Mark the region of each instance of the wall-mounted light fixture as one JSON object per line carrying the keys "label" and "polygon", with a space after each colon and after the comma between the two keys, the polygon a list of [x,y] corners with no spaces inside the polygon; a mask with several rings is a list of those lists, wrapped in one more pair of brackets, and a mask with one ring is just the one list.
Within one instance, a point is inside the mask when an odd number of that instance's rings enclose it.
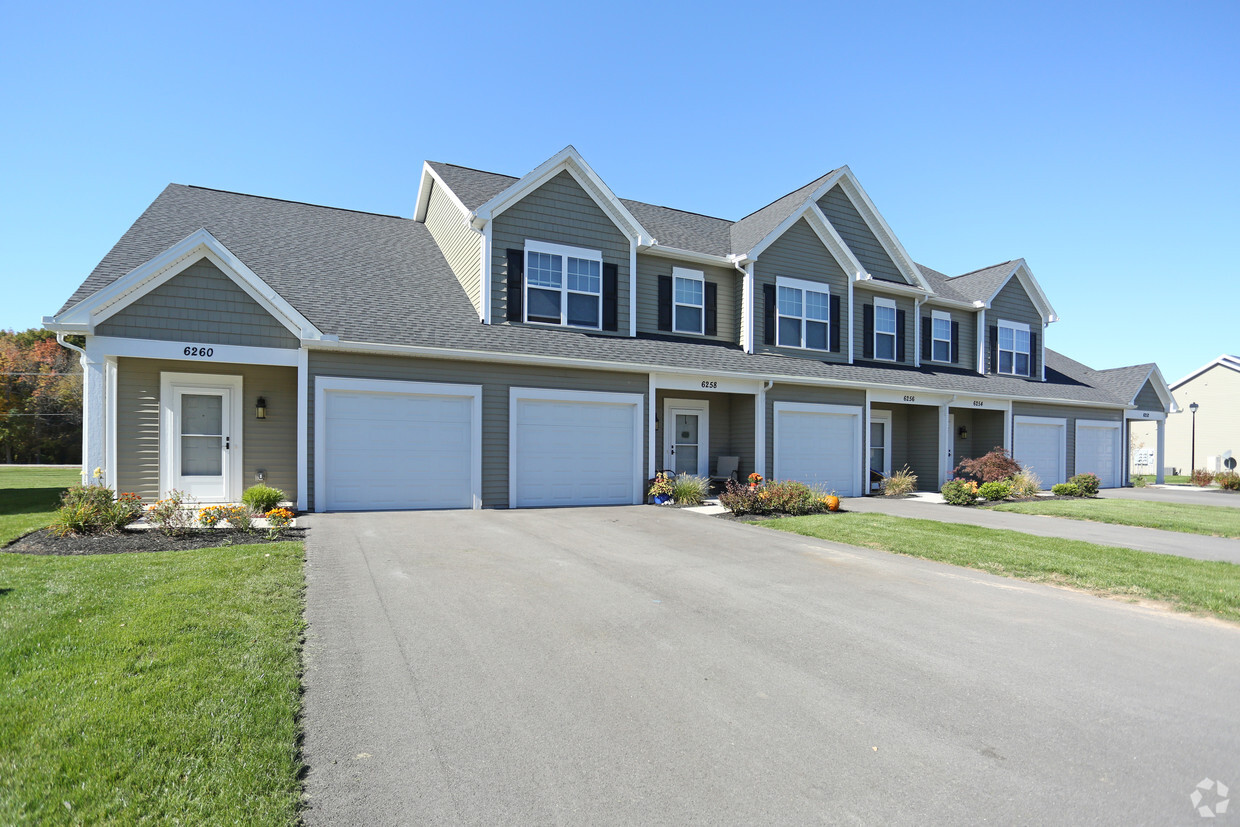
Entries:
{"label": "wall-mounted light fixture", "polygon": [[260,420],[265,420],[267,417],[267,404],[265,398],[260,396],[256,402],[255,410],[256,418]]}
{"label": "wall-mounted light fixture", "polygon": [[961,439],[968,439],[968,433],[967,426],[962,425],[958,429],[957,435]]}

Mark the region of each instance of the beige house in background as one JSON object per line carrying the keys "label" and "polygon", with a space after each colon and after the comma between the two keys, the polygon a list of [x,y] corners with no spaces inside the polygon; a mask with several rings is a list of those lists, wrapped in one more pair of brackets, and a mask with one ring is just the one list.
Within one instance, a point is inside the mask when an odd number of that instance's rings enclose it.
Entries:
{"label": "beige house in background", "polygon": [[1170,386],[1179,408],[1179,413],[1168,417],[1166,428],[1166,463],[1181,473],[1188,473],[1192,459],[1193,414],[1190,407],[1194,402],[1199,406],[1196,415],[1196,467],[1213,471],[1226,470],[1224,463],[1227,457],[1234,457],[1240,464],[1240,357],[1223,354]]}

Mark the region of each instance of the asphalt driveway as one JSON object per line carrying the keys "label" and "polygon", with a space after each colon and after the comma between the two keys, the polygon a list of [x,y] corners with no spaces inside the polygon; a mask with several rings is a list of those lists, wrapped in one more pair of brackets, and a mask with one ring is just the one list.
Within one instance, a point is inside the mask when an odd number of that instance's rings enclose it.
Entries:
{"label": "asphalt driveway", "polygon": [[308,546],[305,742],[309,824],[1025,823],[1200,824],[1188,796],[1204,777],[1240,785],[1240,627],[673,510],[640,508],[314,515]]}

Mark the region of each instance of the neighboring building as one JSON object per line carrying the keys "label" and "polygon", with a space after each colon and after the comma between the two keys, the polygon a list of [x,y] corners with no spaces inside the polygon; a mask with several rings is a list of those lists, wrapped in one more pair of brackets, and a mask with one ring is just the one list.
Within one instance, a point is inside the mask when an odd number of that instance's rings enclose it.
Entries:
{"label": "neighboring building", "polygon": [[[1240,462],[1240,357],[1224,354],[1173,384],[1171,388],[1178,405],[1178,414],[1168,420],[1166,436],[1166,462],[1180,473],[1191,473],[1193,425],[1195,419],[1196,441],[1195,459],[1197,467],[1213,471],[1225,470],[1225,460],[1230,457]],[[1195,403],[1199,406],[1195,416],[1189,406]]]}
{"label": "neighboring building", "polygon": [[102,466],[108,484],[152,498],[176,487],[203,502],[235,500],[258,477],[288,492],[302,509],[509,507],[640,502],[657,468],[709,474],[722,456],[739,456],[741,474],[803,480],[857,496],[871,489],[873,476],[909,465],[925,488],[937,488],[962,458],[1007,445],[1049,485],[1082,470],[1099,473],[1107,487],[1124,483],[1125,422],[1144,417],[1161,423],[1173,402],[1156,367],[1094,371],[1045,347],[1047,326],[1058,317],[1023,259],[951,277],[913,262],[847,166],[837,169],[736,222],[618,198],[571,146],[520,179],[441,163],[425,163],[414,218],[379,215],[177,185],[160,194],[46,327],[86,335],[85,470]]}

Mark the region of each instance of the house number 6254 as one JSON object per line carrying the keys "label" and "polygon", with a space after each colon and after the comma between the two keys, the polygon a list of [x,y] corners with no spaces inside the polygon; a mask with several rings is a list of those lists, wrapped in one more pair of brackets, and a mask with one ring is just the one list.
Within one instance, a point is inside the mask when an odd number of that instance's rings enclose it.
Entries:
{"label": "house number 6254", "polygon": [[188,346],[185,347],[183,352],[185,356],[209,358],[213,356],[213,348],[209,347]]}

